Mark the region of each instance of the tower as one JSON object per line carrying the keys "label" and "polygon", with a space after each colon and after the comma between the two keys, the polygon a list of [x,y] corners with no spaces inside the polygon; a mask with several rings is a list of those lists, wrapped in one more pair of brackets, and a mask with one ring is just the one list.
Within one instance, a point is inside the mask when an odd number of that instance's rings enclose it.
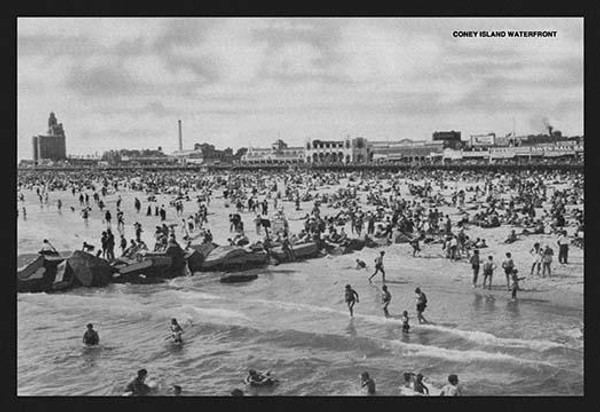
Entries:
{"label": "tower", "polygon": [[179,142],[179,150],[180,152],[183,150],[182,137],[182,121],[180,120],[178,120]]}

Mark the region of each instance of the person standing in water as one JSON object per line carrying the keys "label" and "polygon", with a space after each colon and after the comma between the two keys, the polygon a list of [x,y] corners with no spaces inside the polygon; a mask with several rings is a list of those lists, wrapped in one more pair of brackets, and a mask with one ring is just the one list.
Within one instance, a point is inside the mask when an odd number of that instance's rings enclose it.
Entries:
{"label": "person standing in water", "polygon": [[525,277],[520,277],[520,278],[517,276],[518,272],[518,270],[514,268],[511,274],[512,283],[511,288],[512,293],[511,294],[511,299],[516,301],[517,297],[517,292],[519,289],[519,284],[518,282],[525,279]]}
{"label": "person standing in water", "polygon": [[409,323],[408,311],[403,311],[402,318],[401,316],[402,324],[402,332],[405,333],[409,333],[410,326]]}
{"label": "person standing in water", "polygon": [[130,392],[134,396],[142,396],[146,395],[150,391],[150,387],[144,383],[148,375],[147,369],[140,369],[138,372],[136,377],[128,384],[126,388],[126,392]]}
{"label": "person standing in water", "polygon": [[375,259],[375,271],[368,279],[371,283],[371,279],[379,272],[383,273],[382,274],[383,283],[385,283],[385,273],[383,265],[383,256],[384,258],[385,251],[381,251],[379,256]]}
{"label": "person standing in water", "polygon": [[493,272],[496,267],[496,265],[493,260],[493,256],[489,255],[491,256],[488,256],[488,260],[483,264],[483,283],[482,288],[485,289],[486,281],[488,281],[488,289],[491,290],[492,286],[492,284]]}
{"label": "person standing in water", "polygon": [[448,380],[449,384],[445,385],[440,394],[440,396],[460,396],[462,395],[462,391],[458,384],[459,381],[457,375],[453,374],[448,376]]}
{"label": "person standing in water", "polygon": [[370,377],[368,372],[364,372],[360,375],[361,381],[361,388],[366,388],[367,390],[367,394],[371,396],[376,394],[376,392],[375,381]]}
{"label": "person standing in water", "polygon": [[419,287],[418,286],[415,290],[416,298],[416,304],[417,316],[419,323],[420,324],[424,323],[428,323],[428,321],[424,318],[423,313],[427,305],[427,298],[425,294],[423,293]]}
{"label": "person standing in water", "polygon": [[471,265],[473,272],[472,285],[473,289],[477,287],[477,281],[480,268],[480,264],[481,262],[478,249],[473,250],[473,254],[470,258],[469,262]]}
{"label": "person standing in water", "polygon": [[359,296],[357,292],[353,289],[352,288],[350,284],[345,285],[345,301],[348,307],[350,312],[350,316],[353,317],[353,307],[355,303],[359,303]]}
{"label": "person standing in water", "polygon": [[511,289],[510,282],[510,278],[513,271],[515,265],[510,252],[506,252],[506,258],[502,263],[502,268],[504,269],[506,280],[507,288],[509,292]]}
{"label": "person standing in water", "polygon": [[423,383],[423,375],[420,373],[416,375],[413,385],[413,390],[416,392],[429,395],[429,390],[427,386]]}
{"label": "person standing in water", "polygon": [[93,324],[89,323],[88,325],[87,323],[87,329],[83,337],[83,343],[86,345],[94,346],[99,344],[99,336],[97,332],[93,329]]}
{"label": "person standing in water", "polygon": [[392,296],[388,289],[386,285],[383,285],[382,290],[383,311],[386,318],[390,317],[389,310],[388,312],[388,307],[391,301]]}
{"label": "person standing in water", "polygon": [[175,343],[182,343],[182,336],[183,330],[181,326],[180,326],[175,318],[173,318],[170,325],[171,337]]}

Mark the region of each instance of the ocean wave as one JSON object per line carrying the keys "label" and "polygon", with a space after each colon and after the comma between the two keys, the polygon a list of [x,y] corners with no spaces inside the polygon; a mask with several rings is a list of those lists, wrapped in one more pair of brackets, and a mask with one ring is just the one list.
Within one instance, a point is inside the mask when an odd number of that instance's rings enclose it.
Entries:
{"label": "ocean wave", "polygon": [[204,308],[191,305],[184,305],[180,308],[186,311],[190,310],[198,314],[203,316],[202,321],[207,322],[205,316],[210,316],[219,318],[234,319],[240,319],[246,321],[251,321],[251,319],[242,313],[230,310],[225,309],[213,308]]}
{"label": "ocean wave", "polygon": [[552,363],[539,360],[533,360],[521,358],[511,355],[505,354],[498,352],[495,353],[475,350],[469,350],[465,351],[443,348],[435,346],[408,343],[392,340],[391,344],[401,350],[403,356],[423,356],[458,362],[480,361],[497,362],[509,362],[521,364],[543,365],[555,367]]}
{"label": "ocean wave", "polygon": [[488,332],[464,330],[456,328],[452,328],[436,325],[418,325],[418,329],[433,330],[456,335],[473,342],[484,345],[502,346],[504,347],[523,348],[539,350],[547,350],[549,349],[565,347],[563,344],[549,341],[539,340],[528,340],[512,338],[500,338]]}

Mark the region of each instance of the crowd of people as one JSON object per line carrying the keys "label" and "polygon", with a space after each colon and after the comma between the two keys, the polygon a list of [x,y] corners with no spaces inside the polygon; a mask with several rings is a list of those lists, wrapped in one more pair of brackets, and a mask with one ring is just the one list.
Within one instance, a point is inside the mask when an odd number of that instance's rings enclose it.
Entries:
{"label": "crowd of people", "polygon": [[[69,191],[76,200],[70,208],[73,213],[79,208],[84,224],[88,225],[90,216],[97,209],[106,227],[102,232],[97,255],[110,261],[116,260],[117,232],[121,256],[131,257],[148,247],[142,239],[143,227],[136,218],[146,206],[146,216],[157,219],[154,251],[163,251],[176,243],[176,223],[167,224],[167,206],[157,203],[157,195],[171,196],[182,239],[189,246],[191,242],[213,243],[208,216],[212,198],[217,191],[221,192],[225,207],[233,209],[229,215],[230,245],[245,246],[251,243],[242,215],[250,214],[255,225],[257,240],[268,253],[276,245],[281,245],[287,260],[295,260],[294,245],[314,241],[324,253],[340,246],[347,246],[357,237],[384,246],[393,243],[405,243],[411,247],[410,258],[419,259],[427,245],[430,251],[439,245],[443,257],[451,261],[466,261],[472,268],[472,288],[477,288],[480,268],[483,280],[480,287],[490,290],[498,266],[494,255],[482,253],[488,246],[485,239],[467,235],[471,227],[488,228],[512,226],[505,242],[507,248],[529,236],[541,233],[555,235],[559,265],[569,265],[569,247],[583,245],[584,222],[583,201],[583,174],[570,171],[560,171],[500,173],[445,170],[410,170],[398,175],[387,172],[366,171],[358,173],[336,172],[289,172],[273,171],[198,173],[183,171],[164,173],[148,171],[101,171],[87,170],[78,172],[50,171],[23,171],[18,174],[18,216],[26,220],[25,191],[35,191],[41,208],[50,208],[50,192]],[[528,276],[551,277],[554,251],[550,243],[535,242],[530,251],[531,265]],[[509,249],[500,265],[511,299],[516,299],[522,277]],[[374,272],[367,278],[369,282],[380,273],[382,281],[381,296],[383,316],[388,317],[392,296],[386,285],[385,250],[381,250],[374,258]],[[283,201],[293,202],[296,212],[309,205],[301,230],[296,233],[291,231],[283,209]],[[415,291],[415,303],[418,323],[426,323],[423,313],[429,302],[419,286]],[[120,191],[136,192],[133,217],[125,216]],[[348,283],[343,292],[351,318],[360,296]],[[137,377],[127,387],[131,392],[143,395],[146,370],[140,370]],[[461,394],[456,375],[450,375],[442,394],[448,396]],[[370,394],[375,394],[375,382],[368,372],[361,374],[361,385]],[[428,392],[420,374],[413,375],[409,380],[415,392]],[[83,340],[87,345],[98,345],[99,337],[90,323]],[[170,338],[176,343],[183,343],[181,326],[173,318]],[[410,331],[408,311],[403,309],[401,318],[403,334]],[[133,219],[134,237],[127,242],[125,221]],[[268,376],[250,372],[251,382],[267,380]],[[117,197],[114,210],[110,210],[105,199],[108,195]],[[197,210],[185,212],[185,202],[195,201]],[[92,252],[96,246],[85,242],[82,250]],[[357,258],[357,269],[367,269],[366,263]],[[62,200],[56,200],[57,212],[62,215]],[[337,190],[326,192],[322,189],[337,186]],[[112,226],[114,212],[117,226]],[[241,389],[231,394],[239,397]],[[344,227],[349,224],[350,234]]]}

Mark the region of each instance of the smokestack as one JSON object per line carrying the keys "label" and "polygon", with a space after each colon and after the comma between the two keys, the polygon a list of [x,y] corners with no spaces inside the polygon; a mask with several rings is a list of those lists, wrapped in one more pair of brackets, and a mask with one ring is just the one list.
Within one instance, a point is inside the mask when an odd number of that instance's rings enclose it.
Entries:
{"label": "smokestack", "polygon": [[183,150],[182,139],[182,121],[180,120],[178,120],[179,138],[179,151],[181,151]]}
{"label": "smokestack", "polygon": [[548,128],[549,136],[552,136],[553,127],[550,125],[548,125]]}

